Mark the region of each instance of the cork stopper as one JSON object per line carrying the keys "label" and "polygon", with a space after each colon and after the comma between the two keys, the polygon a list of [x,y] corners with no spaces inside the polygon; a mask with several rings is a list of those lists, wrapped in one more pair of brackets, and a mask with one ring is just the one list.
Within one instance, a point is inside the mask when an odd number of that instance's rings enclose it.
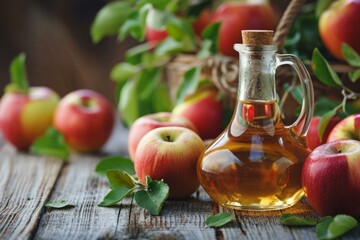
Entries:
{"label": "cork stopper", "polygon": [[271,30],[242,30],[242,40],[243,44],[252,45],[269,45],[273,44],[273,40],[272,42],[274,32]]}

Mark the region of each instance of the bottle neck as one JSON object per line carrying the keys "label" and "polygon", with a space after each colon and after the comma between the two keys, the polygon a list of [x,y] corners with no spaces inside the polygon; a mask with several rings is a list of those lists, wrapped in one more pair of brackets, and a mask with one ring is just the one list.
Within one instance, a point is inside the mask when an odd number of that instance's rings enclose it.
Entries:
{"label": "bottle neck", "polygon": [[275,78],[276,60],[275,53],[277,49],[276,45],[253,46],[249,45],[238,44],[234,47],[240,53],[239,64],[239,76],[238,99],[242,101],[248,100],[257,101],[271,101],[276,100]]}

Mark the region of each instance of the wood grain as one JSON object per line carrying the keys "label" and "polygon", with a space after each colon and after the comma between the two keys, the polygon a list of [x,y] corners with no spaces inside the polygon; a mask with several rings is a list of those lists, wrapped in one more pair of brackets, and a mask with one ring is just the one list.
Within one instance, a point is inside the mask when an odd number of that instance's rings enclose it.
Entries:
{"label": "wood grain", "polygon": [[0,153],[0,239],[22,239],[29,238],[36,227],[44,204],[47,200],[63,165],[63,162],[57,159],[35,156],[23,153],[18,153],[14,148],[9,145],[1,146]]}

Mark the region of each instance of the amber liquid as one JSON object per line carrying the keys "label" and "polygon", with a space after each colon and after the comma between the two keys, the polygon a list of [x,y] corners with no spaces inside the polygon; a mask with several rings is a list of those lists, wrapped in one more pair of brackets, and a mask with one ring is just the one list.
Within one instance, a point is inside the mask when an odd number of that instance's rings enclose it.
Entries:
{"label": "amber liquid", "polygon": [[301,170],[305,159],[309,153],[305,143],[304,137],[296,137],[289,128],[285,127],[281,119],[277,105],[275,101],[242,101],[237,103],[236,113],[228,127],[199,158],[198,167],[198,176],[201,184],[210,196],[218,203],[228,208],[251,210],[273,210],[288,207],[296,203],[303,195],[301,184]]}

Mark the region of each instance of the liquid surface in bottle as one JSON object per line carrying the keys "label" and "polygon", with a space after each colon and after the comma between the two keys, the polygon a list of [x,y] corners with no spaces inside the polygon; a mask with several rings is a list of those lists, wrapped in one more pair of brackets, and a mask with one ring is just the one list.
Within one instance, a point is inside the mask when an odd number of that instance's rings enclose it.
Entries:
{"label": "liquid surface in bottle", "polygon": [[239,101],[233,119],[227,128],[199,158],[198,167],[198,177],[203,187],[216,202],[226,207],[251,210],[264,210],[281,209],[295,204],[303,195],[301,184],[301,171],[303,163],[309,152],[305,144],[300,142],[291,136],[291,130],[285,127],[281,119],[276,101]]}

